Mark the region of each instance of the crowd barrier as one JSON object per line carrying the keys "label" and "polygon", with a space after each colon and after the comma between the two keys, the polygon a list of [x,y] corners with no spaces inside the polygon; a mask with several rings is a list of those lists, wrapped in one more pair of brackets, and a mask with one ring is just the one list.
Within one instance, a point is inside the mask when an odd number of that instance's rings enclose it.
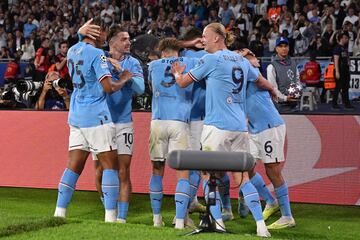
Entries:
{"label": "crowd barrier", "polygon": [[[287,136],[285,152],[286,158],[283,173],[288,182],[291,200],[295,202],[352,205],[360,205],[360,116],[298,115],[283,115],[287,126]],[[56,189],[60,178],[66,165],[68,140],[67,112],[25,111],[0,111],[0,124],[2,128],[0,142],[0,186]],[[131,175],[133,191],[137,193],[147,193],[151,170],[151,164],[149,160],[148,147],[150,113],[139,113],[133,113],[135,133],[135,153],[132,160]],[[77,189],[84,190],[95,190],[93,165],[90,157],[78,182]],[[173,194],[176,186],[175,171],[167,168],[164,180],[164,194]],[[238,193],[238,189],[233,189],[230,196],[236,198]],[[258,170],[264,175],[263,164],[258,164]]]}

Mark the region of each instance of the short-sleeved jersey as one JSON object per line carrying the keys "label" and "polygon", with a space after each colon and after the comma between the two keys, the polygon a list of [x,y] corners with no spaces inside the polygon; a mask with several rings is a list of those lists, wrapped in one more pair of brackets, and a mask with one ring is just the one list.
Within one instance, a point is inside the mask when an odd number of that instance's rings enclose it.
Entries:
{"label": "short-sleeved jersey", "polygon": [[[193,121],[203,120],[205,116],[205,103],[206,85],[204,81],[199,81],[201,82],[194,82],[193,91],[192,102],[192,106],[190,120]],[[192,58],[200,58],[207,54],[207,52],[203,50],[199,51],[189,50],[183,50],[181,53],[182,56]]]}
{"label": "short-sleeved jersey", "polygon": [[257,80],[259,76],[259,72],[252,68],[248,60],[238,54],[228,50],[220,50],[213,54],[208,54],[200,59],[200,64],[189,72],[189,76],[195,81],[199,81],[203,79],[206,81],[206,111],[204,124],[214,126],[220,129],[232,131],[247,131],[246,118],[246,92],[247,82],[252,82]]}
{"label": "short-sleeved jersey", "polygon": [[112,122],[110,112],[106,100],[106,94],[100,82],[106,77],[111,76],[107,63],[107,59],[103,51],[103,50],[96,48],[90,44],[83,42],[79,42],[70,48],[68,52],[68,60],[67,64],[74,88],[71,98],[68,122],[73,126],[83,128],[99,126],[99,125]]}
{"label": "short-sleeved jersey", "polygon": [[264,130],[282,125],[284,122],[278,111],[275,106],[268,91],[260,88],[253,82],[249,82],[248,85],[246,95],[246,108],[248,119],[248,127],[250,133],[255,134],[264,131]]}
{"label": "short-sleeved jersey", "polygon": [[152,120],[174,120],[186,122],[190,122],[190,115],[192,103],[192,92],[193,84],[191,84],[185,88],[182,88],[176,84],[175,78],[171,71],[171,66],[175,61],[179,61],[181,65],[187,65],[183,73],[187,73],[190,69],[195,67],[197,60],[195,59],[183,57],[172,57],[156,60],[150,63],[149,68],[149,78],[151,82],[153,95],[152,102]]}
{"label": "short-sleeved jersey", "polygon": [[[110,95],[107,95],[107,100],[109,108],[111,113],[112,119],[114,123],[127,123],[132,121],[132,115],[131,117],[132,107],[132,99],[134,92],[133,88],[132,90],[133,79],[130,79],[120,90],[115,92]],[[133,57],[127,54],[119,63],[122,69],[130,71],[133,75],[133,77],[141,77],[143,81],[143,71],[140,64],[138,60]],[[113,80],[119,80],[119,74],[113,66],[113,65],[109,63],[109,68],[112,74]]]}

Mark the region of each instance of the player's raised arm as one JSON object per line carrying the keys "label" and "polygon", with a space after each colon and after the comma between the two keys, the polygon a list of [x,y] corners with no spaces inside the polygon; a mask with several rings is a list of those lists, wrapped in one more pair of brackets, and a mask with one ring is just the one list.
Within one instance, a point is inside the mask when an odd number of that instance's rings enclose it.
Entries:
{"label": "player's raised arm", "polygon": [[191,84],[194,80],[191,78],[189,74],[182,74],[184,70],[186,67],[186,65],[180,65],[180,63],[178,62],[174,62],[172,65],[172,72],[175,78],[176,82],[180,87],[184,88]]}
{"label": "player's raised arm", "polygon": [[126,70],[119,74],[119,80],[117,81],[113,81],[111,77],[112,76],[107,76],[102,79],[101,80],[101,84],[103,87],[105,92],[110,94],[119,90],[125,85],[128,80],[132,78],[133,74],[130,72]]}
{"label": "player's raised arm", "polygon": [[93,20],[92,18],[89,20],[82,26],[80,28],[78,31],[79,37],[80,40],[85,37],[85,36],[90,38],[91,39],[96,40],[100,35],[100,26],[94,24],[90,24],[94,21]]}

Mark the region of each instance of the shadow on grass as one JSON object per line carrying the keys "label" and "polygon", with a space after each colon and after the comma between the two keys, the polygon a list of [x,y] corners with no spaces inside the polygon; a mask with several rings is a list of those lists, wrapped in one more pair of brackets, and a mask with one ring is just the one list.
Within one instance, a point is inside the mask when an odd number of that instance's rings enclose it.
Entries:
{"label": "shadow on grass", "polygon": [[41,220],[34,221],[30,221],[25,223],[19,224],[15,224],[2,228],[0,228],[0,238],[2,237],[6,237],[27,232],[36,231],[47,228],[57,227],[66,224],[80,223],[82,221],[68,221],[62,218],[58,218],[50,217],[52,218],[39,219]]}

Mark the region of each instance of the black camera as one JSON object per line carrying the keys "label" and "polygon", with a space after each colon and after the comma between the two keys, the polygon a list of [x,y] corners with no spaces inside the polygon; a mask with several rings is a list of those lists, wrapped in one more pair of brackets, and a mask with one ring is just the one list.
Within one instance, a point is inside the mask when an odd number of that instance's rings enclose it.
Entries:
{"label": "black camera", "polygon": [[34,91],[36,91],[42,87],[43,86],[43,82],[35,82],[27,80],[20,80],[22,81],[18,81],[17,85],[16,83],[16,88],[18,92],[23,93]]}
{"label": "black camera", "polygon": [[2,100],[8,100],[20,102],[26,101],[30,101],[32,97],[36,95],[37,91],[20,92],[16,87],[14,87],[6,91],[2,92],[1,97]]}
{"label": "black camera", "polygon": [[68,85],[66,80],[61,78],[60,78],[58,79],[57,79],[53,81],[52,80],[52,84],[53,88],[66,88],[67,86]]}

